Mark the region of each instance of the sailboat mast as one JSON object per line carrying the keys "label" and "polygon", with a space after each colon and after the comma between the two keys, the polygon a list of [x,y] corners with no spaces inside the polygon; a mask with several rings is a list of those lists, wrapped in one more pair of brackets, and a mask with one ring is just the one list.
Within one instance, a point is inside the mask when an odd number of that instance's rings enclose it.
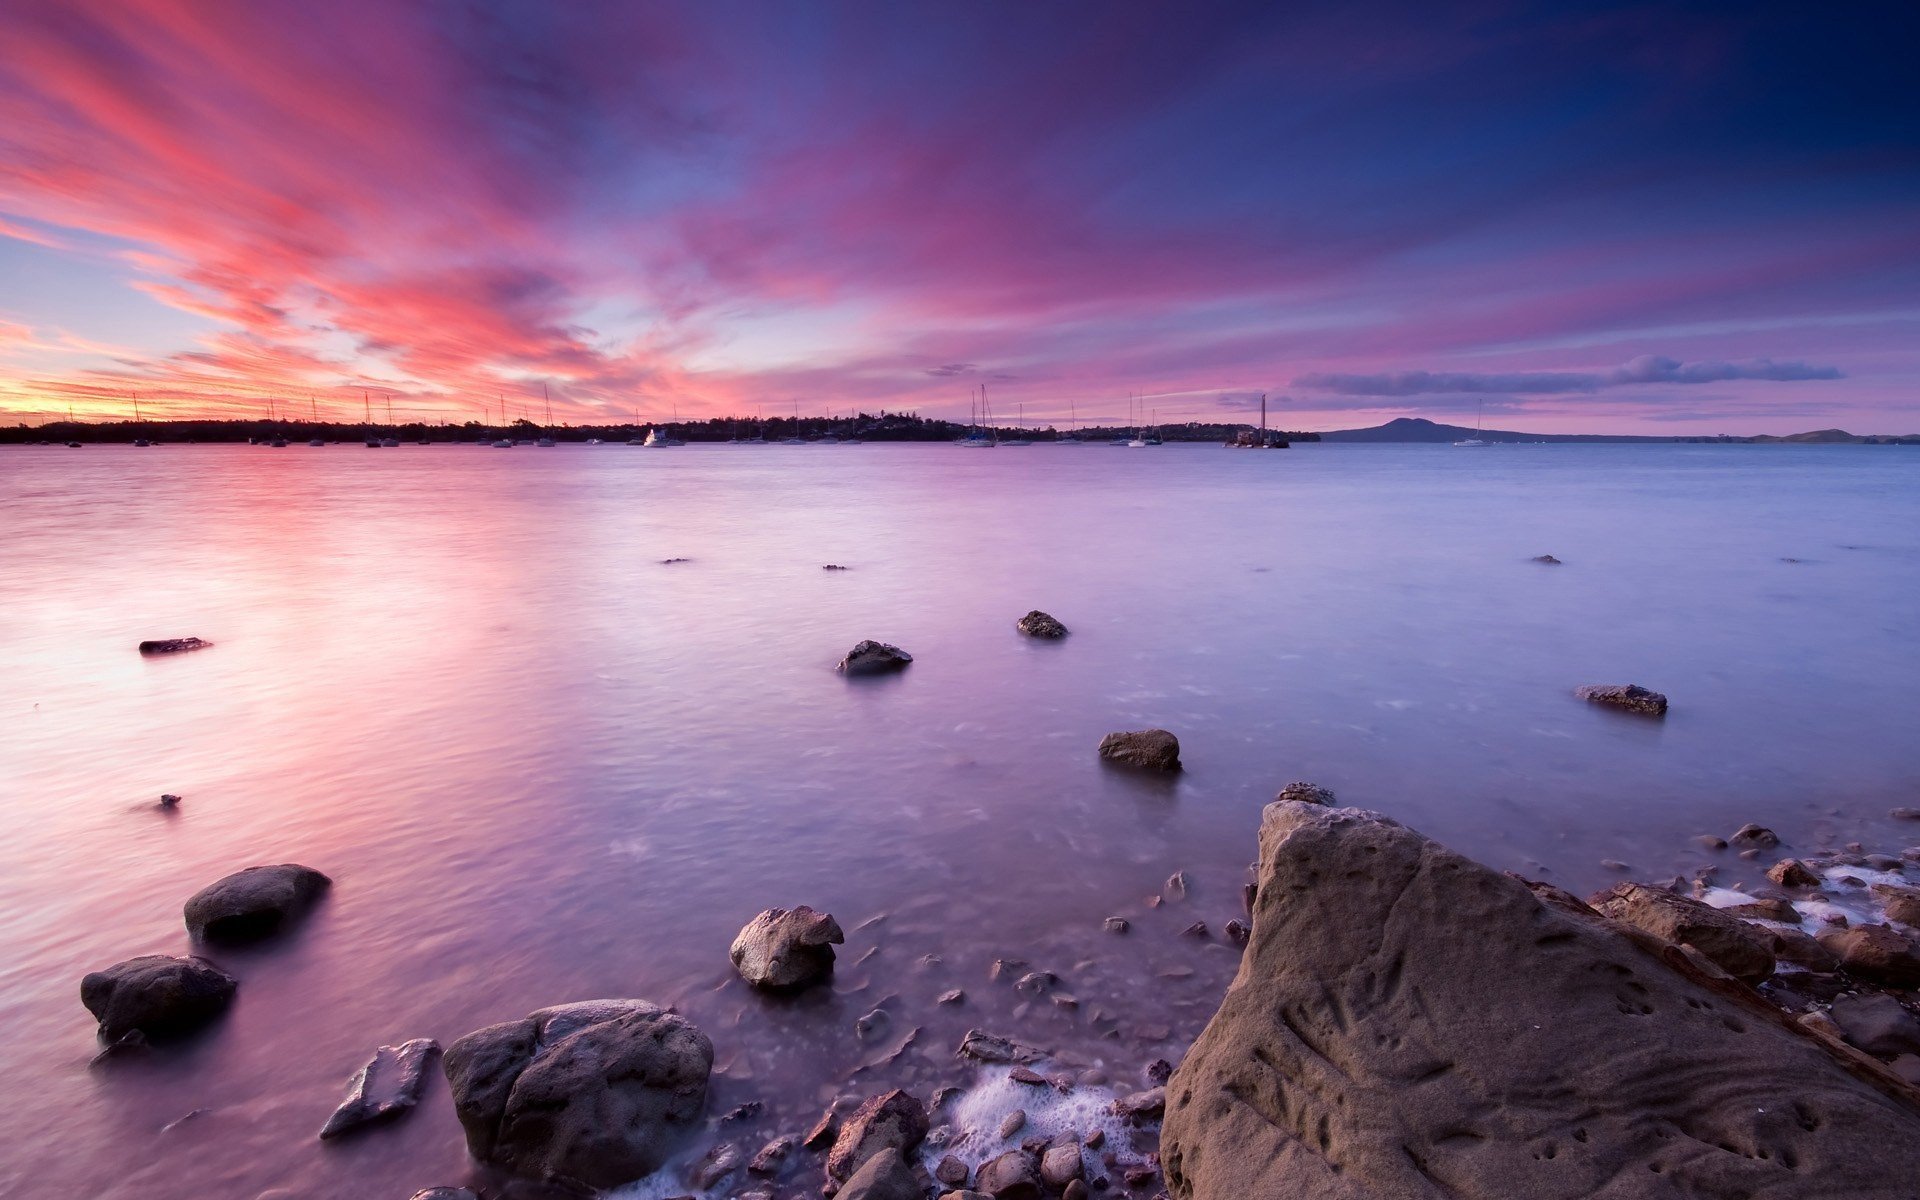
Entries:
{"label": "sailboat mast", "polygon": [[550,394],[547,383],[543,380],[543,397],[545,408],[545,423],[550,430],[551,427],[551,409]]}

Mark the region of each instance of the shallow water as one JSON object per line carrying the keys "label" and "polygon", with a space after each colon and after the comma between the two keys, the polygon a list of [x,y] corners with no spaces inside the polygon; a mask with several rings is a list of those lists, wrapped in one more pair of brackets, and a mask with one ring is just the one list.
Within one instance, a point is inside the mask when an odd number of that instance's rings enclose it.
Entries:
{"label": "shallow water", "polygon": [[[680,1006],[716,1043],[715,1115],[757,1098],[762,1116],[723,1132],[751,1143],[803,1128],[835,1096],[970,1080],[951,1050],[971,1024],[1059,1050],[1061,1071],[1105,1071],[1122,1090],[1203,1024],[1237,961],[1216,933],[1235,914],[1261,806],[1289,779],[1312,779],[1493,863],[1586,890],[1613,880],[1602,859],[1663,877],[1695,861],[1690,836],[1761,820],[1798,846],[1854,838],[1904,845],[1887,808],[1920,801],[1910,690],[1920,665],[1920,451],[1896,447],[1594,446],[1302,446],[1284,453],[1046,446],[963,453],[948,446],[365,448],[28,448],[0,451],[0,800],[0,1079],[0,1195],[394,1197],[473,1176],[442,1083],[404,1123],[324,1147],[313,1136],[376,1045],[464,1031],[569,999],[634,995]],[[299,860],[335,877],[334,894],[291,939],[216,958],[243,981],[228,1019],[188,1044],[99,1066],[78,977],[132,954],[189,952],[180,903],[230,869]],[[731,936],[760,908],[802,902],[834,912],[849,933],[833,989],[777,1004],[746,993],[726,963]],[[1092,749],[1103,732],[1154,725],[1179,733],[1188,770],[1172,781],[1103,769]],[[1675,708],[1659,723],[1589,708],[1569,694],[1580,683],[1633,681],[1667,692]],[[849,682],[832,663],[865,636],[904,646],[916,661],[899,677]],[[1078,1008],[1027,999],[987,975],[1003,955],[1057,972]],[[1074,630],[1058,645],[1023,640],[1012,621],[1039,606]],[[217,644],[197,654],[143,660],[138,640],[190,634]],[[1155,909],[1146,902],[1175,869],[1193,879],[1190,898]],[[870,1041],[852,1026],[877,1006],[891,1019]],[[1135,922],[1124,938],[1100,931],[1113,913]]]}

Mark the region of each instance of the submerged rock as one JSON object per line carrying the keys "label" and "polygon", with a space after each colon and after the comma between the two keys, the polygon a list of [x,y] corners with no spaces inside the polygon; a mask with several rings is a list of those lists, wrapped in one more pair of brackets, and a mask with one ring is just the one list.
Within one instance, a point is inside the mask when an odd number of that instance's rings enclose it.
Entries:
{"label": "submerged rock", "polygon": [[885,1149],[905,1154],[912,1152],[928,1136],[929,1120],[926,1108],[918,1099],[898,1089],[868,1098],[841,1127],[824,1165],[829,1178],[848,1181],[872,1157]]}
{"label": "submerged rock", "polygon": [[138,956],[84,976],[81,986],[81,1001],[98,1022],[100,1037],[114,1043],[135,1032],[148,1037],[163,1037],[187,1033],[213,1020],[228,1008],[238,987],[236,980],[202,957]]}
{"label": "submerged rock", "polygon": [[1030,637],[1045,639],[1060,639],[1068,633],[1067,627],[1050,615],[1040,610],[1033,610],[1018,620],[1016,624],[1018,631]]}
{"label": "submerged rock", "polygon": [[730,959],[741,977],[756,987],[778,990],[799,988],[826,979],[831,973],[835,959],[834,944],[844,944],[844,934],[832,916],[803,905],[791,910],[776,908],[762,911],[740,931],[730,949]]}
{"label": "submerged rock", "polygon": [[397,1046],[381,1046],[352,1081],[347,1099],[336,1109],[318,1135],[323,1139],[330,1139],[369,1124],[392,1119],[417,1105],[428,1064],[440,1048],[433,1039],[414,1039]]}
{"label": "submerged rock", "polygon": [[272,935],[303,913],[330,887],[331,879],[318,871],[295,863],[251,867],[218,880],[194,895],[184,906],[185,922],[190,933],[198,939],[233,943],[255,941]]}
{"label": "submerged rock", "polygon": [[1585,701],[1620,708],[1627,711],[1650,716],[1664,716],[1668,708],[1668,700],[1664,695],[1634,684],[1624,685],[1588,685],[1575,689],[1575,695]]}
{"label": "submerged rock", "polygon": [[913,661],[911,655],[895,646],[871,640],[862,640],[838,663],[837,670],[846,675],[862,675],[883,673],[904,668]]}
{"label": "submerged rock", "polygon": [[1788,1200],[1818,1193],[1867,1200],[1909,1198],[1920,1164],[1920,1113],[1841,1066],[1836,1050],[1796,1029],[1755,993],[1728,983],[1638,930],[1604,921],[1563,891],[1501,875],[1374,813],[1276,802],[1262,819],[1259,899],[1251,943],[1223,1003],[1171,1079],[1161,1147],[1169,1193],[1178,1200],[1282,1196],[1295,1200],[1514,1200],[1667,1200],[1712,1195]]}
{"label": "submerged rock", "polygon": [[980,1062],[998,1064],[1027,1064],[1046,1057],[1045,1051],[1007,1038],[972,1029],[965,1034],[957,1053]]}
{"label": "submerged rock", "polygon": [[1669,891],[1633,883],[1622,883],[1592,899],[1593,907],[1603,914],[1628,923],[1676,945],[1689,945],[1729,974],[1750,983],[1758,983],[1771,976],[1775,967],[1770,936],[1765,930],[1704,903]]}
{"label": "submerged rock", "polygon": [[139,643],[139,652],[144,655],[155,655],[188,652],[212,647],[213,643],[197,637],[186,637],[182,638],[146,640]]}
{"label": "submerged rock", "polygon": [[1098,749],[1100,756],[1107,760],[1148,769],[1173,771],[1181,768],[1178,737],[1160,728],[1139,731],[1110,733],[1101,740]]}
{"label": "submerged rock", "polygon": [[522,1176],[604,1189],[642,1178],[658,1168],[697,1120],[705,1101],[714,1050],[706,1036],[684,1019],[642,1000],[598,1000],[540,1010],[521,1020],[489,1026],[466,1035],[448,1047],[442,1062],[472,1156]]}
{"label": "submerged rock", "polygon": [[1735,832],[1730,839],[1732,845],[1745,849],[1770,849],[1778,846],[1780,842],[1778,835],[1770,829],[1753,823],[1748,823]]}

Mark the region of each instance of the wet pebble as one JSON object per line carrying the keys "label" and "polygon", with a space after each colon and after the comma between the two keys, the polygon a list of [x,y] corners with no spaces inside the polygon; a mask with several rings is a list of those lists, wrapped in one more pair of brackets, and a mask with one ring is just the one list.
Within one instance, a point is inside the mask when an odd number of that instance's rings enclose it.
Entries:
{"label": "wet pebble", "polygon": [[1025,1111],[1016,1109],[1006,1115],[1002,1120],[998,1128],[998,1136],[1002,1139],[1010,1138],[1026,1125],[1027,1117]]}

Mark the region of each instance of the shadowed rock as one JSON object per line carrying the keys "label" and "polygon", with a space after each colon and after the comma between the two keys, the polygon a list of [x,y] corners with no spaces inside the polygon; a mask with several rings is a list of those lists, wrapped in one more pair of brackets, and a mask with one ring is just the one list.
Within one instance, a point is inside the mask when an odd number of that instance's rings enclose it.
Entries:
{"label": "shadowed rock", "polygon": [[1709,1196],[1794,1200],[1816,1195],[1876,1200],[1911,1197],[1920,1162],[1920,1117],[1913,1090],[1855,1053],[1808,1036],[1754,993],[1640,931],[1605,920],[1564,892],[1497,874],[1375,813],[1277,802],[1263,815],[1259,890],[1251,943],[1221,1007],[1170,1080],[1161,1160],[1175,1200],[1287,1196],[1291,1200],[1673,1200]]}
{"label": "shadowed rock", "polygon": [[1178,737],[1161,728],[1139,731],[1110,733],[1101,740],[1098,749],[1102,759],[1146,769],[1171,771],[1181,769]]}
{"label": "shadowed rock", "polygon": [[1900,989],[1920,988],[1920,947],[1910,938],[1887,925],[1858,925],[1847,929],[1821,932],[1817,939],[1837,955],[1846,971],[1861,979]]}
{"label": "shadowed rock", "polygon": [[923,1189],[898,1149],[884,1148],[873,1154],[848,1179],[836,1194],[836,1200],[923,1200]]}
{"label": "shadowed rock", "polygon": [[192,936],[205,940],[234,943],[253,941],[273,935],[304,912],[330,887],[330,878],[320,872],[294,863],[251,867],[218,880],[191,897],[184,907],[185,922]]}
{"label": "shadowed rock", "polygon": [[641,1000],[598,1000],[540,1010],[523,1019],[482,1028],[452,1043],[442,1061],[471,1154],[477,1159],[530,1178],[606,1189],[641,1178],[657,1169],[697,1120],[705,1101],[714,1051],[706,1036],[682,1018]]}
{"label": "shadowed rock", "polygon": [[1582,700],[1618,708],[1626,711],[1649,716],[1664,716],[1668,708],[1668,700],[1664,695],[1634,684],[1624,685],[1588,685],[1575,689],[1575,695]]}
{"label": "shadowed rock", "polygon": [[1030,637],[1042,639],[1058,639],[1066,636],[1068,630],[1059,620],[1040,610],[1032,610],[1017,621],[1016,626],[1020,633]]}
{"label": "shadowed rock", "polygon": [[188,1033],[224,1013],[238,988],[235,980],[210,962],[200,958],[150,955],[129,959],[84,976],[81,986],[81,1001],[98,1022],[100,1036],[113,1042],[133,1032],[158,1038]]}
{"label": "shadowed rock", "polygon": [[879,674],[902,669],[913,661],[911,655],[895,646],[871,640],[862,640],[837,664],[837,670],[844,674],[852,676]]}
{"label": "shadowed rock", "polygon": [[923,1104],[910,1094],[897,1089],[867,1099],[841,1127],[825,1164],[828,1177],[838,1180],[848,1180],[874,1156],[885,1150],[892,1150],[904,1155],[913,1151],[925,1138],[929,1129],[929,1117]]}
{"label": "shadowed rock", "polygon": [[1040,1200],[1042,1190],[1033,1156],[1025,1151],[1016,1149],[1008,1151],[984,1163],[977,1172],[974,1186],[976,1190],[1001,1200]]}
{"label": "shadowed rock", "polygon": [[741,977],[754,986],[773,990],[803,987],[829,977],[836,957],[832,945],[844,943],[844,934],[831,915],[818,912],[804,905],[791,910],[777,908],[762,911],[740,931],[730,949],[730,959]]}
{"label": "shadowed rock", "polygon": [[1310,783],[1297,781],[1284,786],[1274,798],[1278,801],[1294,801],[1332,807],[1336,802],[1335,794],[1329,789]]}
{"label": "shadowed rock", "polygon": [[142,655],[158,655],[188,652],[212,647],[213,643],[197,637],[148,640],[140,642],[138,648]]}
{"label": "shadowed rock", "polygon": [[347,1099],[336,1109],[318,1135],[323,1139],[331,1139],[366,1125],[393,1119],[417,1105],[428,1065],[440,1047],[433,1039],[414,1039],[397,1046],[381,1046],[352,1081]]}
{"label": "shadowed rock", "polygon": [[1593,898],[1592,907],[1612,918],[1625,921],[1663,940],[1692,947],[1732,976],[1754,984],[1771,977],[1775,966],[1770,934],[1761,928],[1694,899],[1661,889],[1625,882]]}

